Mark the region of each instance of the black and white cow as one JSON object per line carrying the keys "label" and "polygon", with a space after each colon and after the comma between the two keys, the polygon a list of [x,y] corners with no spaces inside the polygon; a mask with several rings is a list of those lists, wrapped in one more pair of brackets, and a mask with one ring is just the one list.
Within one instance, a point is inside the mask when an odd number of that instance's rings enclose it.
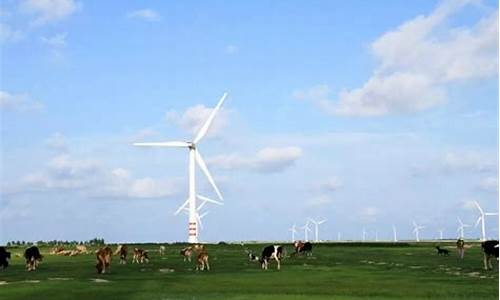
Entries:
{"label": "black and white cow", "polygon": [[8,259],[12,258],[11,257],[11,253],[7,251],[5,247],[0,247],[0,266],[5,269],[6,268],[7,268],[9,264]]}
{"label": "black and white cow", "polygon": [[493,267],[491,261],[491,260],[494,256],[498,261],[499,255],[499,241],[497,240],[488,240],[490,241],[485,241],[481,243],[481,246],[483,251],[484,257],[483,261],[484,263],[484,268],[485,270],[492,269]]}
{"label": "black and white cow", "polygon": [[40,253],[38,247],[34,246],[27,248],[24,253],[24,256],[26,260],[26,267],[28,271],[34,271],[43,257]]}
{"label": "black and white cow", "polygon": [[282,259],[283,255],[283,247],[279,245],[272,245],[265,247],[262,252],[261,258],[260,260],[262,269],[263,269],[267,270],[268,268],[269,261],[273,259],[276,260],[277,264],[277,269],[280,270],[280,260]]}

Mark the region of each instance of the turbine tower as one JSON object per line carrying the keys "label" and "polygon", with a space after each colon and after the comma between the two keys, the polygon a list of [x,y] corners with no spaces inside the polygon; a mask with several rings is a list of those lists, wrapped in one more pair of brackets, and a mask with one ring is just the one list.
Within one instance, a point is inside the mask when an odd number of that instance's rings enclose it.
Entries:
{"label": "turbine tower", "polygon": [[459,238],[463,239],[464,237],[464,228],[466,227],[470,227],[470,225],[466,224],[465,225],[459,217],[457,217],[457,219],[459,223],[459,225],[457,229],[457,232],[460,232]]}
{"label": "turbine tower", "polygon": [[439,236],[440,240],[443,240],[443,235],[444,229],[439,229],[438,232],[439,232]]}
{"label": "turbine tower", "polygon": [[419,242],[420,241],[419,237],[419,233],[421,229],[426,228],[423,226],[419,226],[414,220],[413,223],[414,228],[413,233],[414,233],[416,238],[416,242]]}
{"label": "turbine tower", "polygon": [[[208,203],[223,205],[223,203],[200,195],[196,193],[195,168],[195,163],[200,168],[207,178],[217,195],[220,201],[224,200],[212,177],[202,157],[197,149],[197,145],[206,134],[215,116],[225,100],[228,93],[224,93],[204,124],[202,126],[193,140],[188,142],[181,141],[159,142],[134,143],[134,146],[155,147],[174,147],[187,148],[189,152],[188,174],[189,178],[189,191],[188,198],[179,208],[175,213],[176,215],[183,210],[187,212],[189,217],[188,224],[188,243],[198,243],[199,230],[198,225],[199,223],[201,227],[201,218],[207,214],[205,213],[200,215],[200,211],[203,206]],[[197,199],[202,200],[201,204],[197,207]]]}
{"label": "turbine tower", "polygon": [[319,242],[319,225],[320,225],[326,222],[326,220],[317,221],[311,218],[309,218],[309,221],[313,223],[315,226],[315,242]]}
{"label": "turbine tower", "polygon": [[287,229],[292,232],[292,243],[295,242],[295,233],[297,233],[296,225],[294,224],[291,228]]}
{"label": "turbine tower", "polygon": [[341,234],[339,231],[337,234],[337,241],[340,241],[341,239]]}
{"label": "turbine tower", "polygon": [[362,237],[362,241],[365,242],[366,238],[366,233],[367,233],[364,227],[363,226]]}
{"label": "turbine tower", "polygon": [[309,219],[305,224],[304,226],[300,227],[300,229],[304,229],[304,240],[307,241],[308,241],[308,232],[312,231],[311,230],[309,227]]}
{"label": "turbine tower", "polygon": [[476,222],[475,226],[476,228],[481,221],[481,241],[485,241],[486,239],[485,220],[485,216],[494,216],[499,214],[497,213],[492,213],[484,212],[477,201],[474,201],[474,203],[478,209],[480,213],[480,215]]}
{"label": "turbine tower", "polygon": [[393,234],[393,241],[396,242],[397,242],[397,234],[395,225],[392,226]]}

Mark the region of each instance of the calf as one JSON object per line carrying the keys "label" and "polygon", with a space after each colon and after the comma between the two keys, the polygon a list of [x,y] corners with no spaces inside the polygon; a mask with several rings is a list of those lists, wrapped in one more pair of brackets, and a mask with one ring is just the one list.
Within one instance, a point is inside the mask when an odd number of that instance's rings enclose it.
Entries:
{"label": "calf", "polygon": [[160,245],[159,250],[159,255],[162,256],[164,255],[166,251],[166,247],[162,245]]}
{"label": "calf", "polygon": [[11,257],[11,253],[7,251],[5,247],[0,247],[0,267],[1,265],[3,269],[7,268],[9,264],[8,259],[12,258]]}
{"label": "calf", "polygon": [[440,246],[436,246],[435,249],[436,247],[437,253],[438,255],[449,256],[449,252],[450,252],[449,250],[440,248]]}
{"label": "calf", "polygon": [[248,257],[250,262],[255,261],[259,261],[259,257],[255,255],[252,253],[248,253]]}
{"label": "calf", "polygon": [[184,248],[180,251],[181,256],[183,256],[183,260],[191,262],[191,258],[193,250],[193,247],[189,246]]}
{"label": "calf", "polygon": [[491,264],[491,260],[494,256],[498,261],[499,255],[499,241],[497,240],[488,240],[490,241],[485,241],[481,243],[481,245],[483,252],[483,258],[484,268],[485,270],[492,269],[493,269],[492,262]]}
{"label": "calf", "polygon": [[125,245],[120,245],[116,248],[118,249],[115,251],[114,255],[119,255],[120,259],[119,264],[126,264],[127,257],[128,253],[128,247]]}
{"label": "calf", "polygon": [[28,271],[32,271],[36,270],[36,268],[43,257],[40,253],[38,247],[34,246],[27,248],[24,253],[24,256],[26,260],[26,267]]}
{"label": "calf", "polygon": [[310,242],[306,242],[304,243],[300,241],[296,241],[294,244],[295,251],[295,255],[300,254],[304,254],[307,256],[312,256],[312,245]]}
{"label": "calf", "polygon": [[97,264],[96,265],[97,272],[98,274],[102,274],[106,273],[106,269],[108,269],[108,274],[110,270],[110,266],[112,258],[112,254],[113,254],[112,250],[108,245],[97,250],[96,251]]}
{"label": "calf", "polygon": [[197,257],[197,261],[196,270],[200,270],[202,271],[206,268],[208,272],[210,269],[208,259],[209,258],[207,250],[203,247],[198,253]]}
{"label": "calf", "polygon": [[280,260],[282,259],[283,251],[283,247],[279,245],[272,245],[268,246],[263,249],[260,262],[261,262],[261,268],[267,270],[268,268],[269,260],[273,260],[272,259],[276,260],[277,264],[277,269],[280,270]]}
{"label": "calf", "polygon": [[143,249],[135,248],[132,262],[133,263],[143,264],[144,262],[147,263],[149,262],[148,251]]}

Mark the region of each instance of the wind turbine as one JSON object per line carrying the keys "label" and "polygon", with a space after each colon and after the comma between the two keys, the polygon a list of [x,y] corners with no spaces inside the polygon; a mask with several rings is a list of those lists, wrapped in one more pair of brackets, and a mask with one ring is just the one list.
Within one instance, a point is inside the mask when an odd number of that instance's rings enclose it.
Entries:
{"label": "wind turbine", "polygon": [[375,230],[375,241],[378,242],[378,230]]}
{"label": "wind turbine", "polygon": [[305,241],[308,241],[308,232],[312,231],[311,230],[309,227],[309,219],[305,224],[304,226],[300,227],[300,229],[304,229],[304,237]]}
{"label": "wind turbine", "polygon": [[444,229],[439,229],[438,232],[439,232],[439,236],[440,240],[443,240],[443,235]]}
{"label": "wind turbine", "polygon": [[397,242],[397,234],[395,225],[392,226],[393,234],[393,241],[396,242]]}
{"label": "wind turbine", "polygon": [[[189,152],[188,174],[189,178],[189,191],[188,198],[179,208],[175,213],[176,215],[183,210],[187,212],[189,217],[188,224],[188,243],[198,243],[198,234],[199,236],[198,224],[201,224],[201,218],[207,214],[205,213],[200,216],[200,211],[203,206],[208,203],[212,203],[222,205],[223,198],[212,177],[202,157],[197,149],[197,145],[206,134],[215,116],[225,100],[228,93],[224,93],[204,124],[202,126],[193,140],[188,142],[180,141],[158,142],[134,143],[133,146],[156,147],[174,147],[187,148]],[[200,168],[207,178],[209,182],[215,191],[220,201],[216,201],[196,193],[195,174],[195,163]],[[197,199],[202,200],[201,204],[197,207]]]}
{"label": "wind turbine", "polygon": [[309,222],[310,220],[315,226],[315,242],[319,242],[319,237],[318,239],[319,233],[319,225],[320,225],[326,222],[326,220],[317,221],[311,218],[309,218]]}
{"label": "wind turbine", "polygon": [[414,220],[413,223],[414,228],[413,233],[415,233],[416,241],[417,242],[419,242],[420,241],[419,236],[419,231],[424,228],[426,227],[422,226],[419,226]]}
{"label": "wind turbine", "polygon": [[297,233],[296,227],[295,223],[291,228],[287,229],[292,232],[292,242],[295,242],[295,233]]}
{"label": "wind turbine", "polygon": [[466,224],[465,225],[459,217],[457,217],[457,219],[459,223],[459,227],[457,228],[457,232],[460,232],[460,236],[459,236],[462,240],[464,237],[464,228],[466,227],[470,227],[470,225]]}
{"label": "wind turbine", "polygon": [[362,237],[362,238],[363,243],[366,239],[366,233],[367,233],[364,227],[363,226]]}
{"label": "wind turbine", "polygon": [[341,234],[339,231],[337,234],[337,241],[340,241],[341,239]]}
{"label": "wind turbine", "polygon": [[485,221],[485,216],[494,216],[499,214],[497,213],[485,213],[482,209],[477,201],[474,201],[474,203],[478,209],[480,213],[480,215],[476,222],[475,227],[477,227],[480,221],[481,223],[481,241],[485,241],[486,240]]}

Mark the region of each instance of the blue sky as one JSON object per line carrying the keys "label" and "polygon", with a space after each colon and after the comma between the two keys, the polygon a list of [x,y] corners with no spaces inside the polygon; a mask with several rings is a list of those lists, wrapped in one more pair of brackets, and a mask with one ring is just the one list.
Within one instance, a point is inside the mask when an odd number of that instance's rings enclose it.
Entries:
{"label": "blue sky", "polygon": [[[303,225],[308,217],[329,219],[321,228],[320,238],[334,239],[339,231],[345,239],[360,239],[363,226],[371,239],[377,229],[380,239],[390,239],[393,223],[398,229],[400,238],[411,238],[411,220],[426,226],[420,236],[434,238],[443,227],[447,236],[456,238],[457,216],[472,225],[478,216],[470,201],[477,200],[487,211],[498,211],[498,7],[496,1],[384,1],[384,6],[374,1],[266,1],[238,2],[218,1],[146,2],[53,0],[2,1],[0,30],[1,48],[1,159],[0,244],[9,240],[88,239],[98,236],[110,241],[185,241],[187,217],[172,214],[187,196],[187,152],[180,149],[137,149],[130,145],[135,141],[189,140],[225,90],[230,95],[209,134],[199,147],[225,198],[225,207],[210,207],[200,238],[207,241],[288,239],[291,224]],[[488,236],[498,236],[498,221],[487,219]],[[199,173],[200,187],[208,196],[215,196]],[[466,236],[479,237],[478,227],[466,230]]]}

